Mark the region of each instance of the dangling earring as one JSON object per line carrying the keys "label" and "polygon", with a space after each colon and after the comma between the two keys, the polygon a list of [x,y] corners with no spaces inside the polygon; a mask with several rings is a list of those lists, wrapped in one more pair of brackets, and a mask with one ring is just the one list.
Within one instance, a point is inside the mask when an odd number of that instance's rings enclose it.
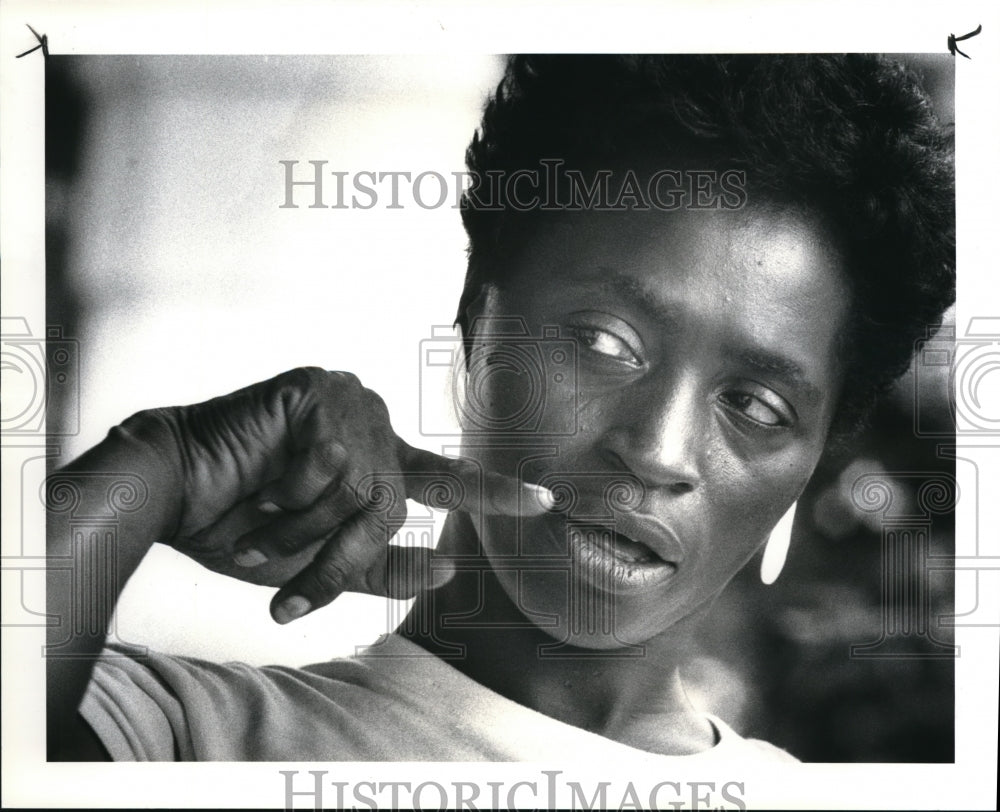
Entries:
{"label": "dangling earring", "polygon": [[791,540],[791,535],[798,501],[795,501],[774,527],[766,543],[761,563],[760,577],[763,585],[770,585],[774,583],[782,571],[787,555]]}

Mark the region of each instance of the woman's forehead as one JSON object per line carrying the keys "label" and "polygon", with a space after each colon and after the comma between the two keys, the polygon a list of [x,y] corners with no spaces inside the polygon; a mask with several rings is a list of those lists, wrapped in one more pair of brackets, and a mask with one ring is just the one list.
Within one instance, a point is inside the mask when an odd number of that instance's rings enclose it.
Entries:
{"label": "woman's forehead", "polygon": [[771,207],[749,207],[740,211],[625,212],[568,212],[549,227],[541,226],[526,238],[512,267],[505,307],[533,311],[543,320],[583,309],[611,309],[649,326],[660,339],[713,345],[722,354],[780,350],[798,356],[801,364],[821,376],[833,368],[838,340],[847,321],[851,293],[841,256],[826,227],[816,218],[803,213]]}
{"label": "woman's forehead", "polygon": [[563,212],[538,224],[519,239],[520,247],[506,271],[515,275],[524,270],[535,280],[547,277],[564,283],[616,276],[620,284],[655,289],[657,282],[672,288],[686,281],[702,286],[722,285],[732,293],[748,294],[754,285],[771,289],[777,295],[782,289],[818,287],[828,294],[835,291],[848,292],[843,257],[833,233],[815,214],[769,205],[754,205],[736,211],[702,210],[605,212],[601,211]]}

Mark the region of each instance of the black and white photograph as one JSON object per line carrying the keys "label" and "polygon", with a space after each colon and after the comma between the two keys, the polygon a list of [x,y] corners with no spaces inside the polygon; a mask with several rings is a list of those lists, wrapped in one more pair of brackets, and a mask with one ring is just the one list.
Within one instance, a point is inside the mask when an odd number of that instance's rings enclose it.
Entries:
{"label": "black and white photograph", "polygon": [[[738,13],[715,31],[705,10],[626,7],[601,40],[602,13],[589,6],[553,36],[524,36],[527,9],[379,4],[325,9],[301,41],[279,39],[309,27],[274,8],[256,11],[218,42],[162,9],[72,12],[27,2],[4,10],[3,244],[4,774],[20,774],[4,805],[334,808],[995,808],[999,593],[994,499],[1000,444],[1000,312],[990,281],[993,182],[998,104],[969,90],[996,85],[995,15],[971,3],[953,17],[920,4],[931,38],[912,19],[891,36],[762,34],[741,44]],[[83,33],[90,22],[148,33],[106,45]],[[12,118],[36,129],[31,161],[12,150]],[[687,46],[670,20],[702,28]],[[781,9],[761,3],[754,33]]]}

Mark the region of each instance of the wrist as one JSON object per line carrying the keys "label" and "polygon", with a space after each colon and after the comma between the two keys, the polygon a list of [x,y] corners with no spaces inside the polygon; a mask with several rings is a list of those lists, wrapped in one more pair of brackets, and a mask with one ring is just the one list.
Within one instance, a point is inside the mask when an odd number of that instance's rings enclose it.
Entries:
{"label": "wrist", "polygon": [[151,410],[137,413],[111,429],[105,439],[59,471],[55,476],[74,480],[80,501],[78,511],[92,516],[111,509],[124,526],[133,527],[148,546],[157,541],[167,541],[175,535],[182,509],[183,479],[179,453],[165,410]]}

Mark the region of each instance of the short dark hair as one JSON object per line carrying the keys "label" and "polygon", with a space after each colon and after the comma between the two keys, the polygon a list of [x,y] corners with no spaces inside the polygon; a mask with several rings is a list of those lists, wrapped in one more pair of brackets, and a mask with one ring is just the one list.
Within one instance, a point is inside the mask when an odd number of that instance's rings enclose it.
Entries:
{"label": "short dark hair", "polygon": [[[909,365],[915,341],[939,320],[955,297],[954,181],[951,127],[941,126],[916,75],[898,62],[879,55],[557,55],[512,57],[465,155],[473,177],[538,166],[541,159],[557,159],[577,168],[620,165],[638,155],[674,162],[686,155],[745,171],[749,195],[818,213],[833,229],[850,274],[853,293],[850,328],[841,347],[847,372],[834,430],[843,434],[862,424],[878,397]],[[486,207],[466,193],[461,214],[469,239],[469,265],[456,323],[467,333],[467,310],[486,282],[502,282],[505,261],[516,230],[540,215],[519,210],[507,200]]]}

